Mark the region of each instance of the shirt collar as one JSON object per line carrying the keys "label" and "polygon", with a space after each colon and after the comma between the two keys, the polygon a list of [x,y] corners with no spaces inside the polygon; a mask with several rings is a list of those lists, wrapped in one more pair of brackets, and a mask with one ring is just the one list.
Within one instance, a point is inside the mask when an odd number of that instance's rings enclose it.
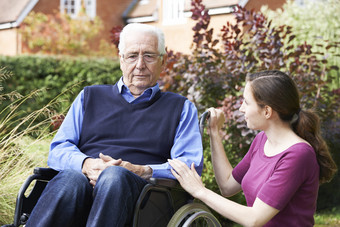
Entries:
{"label": "shirt collar", "polygon": [[[145,92],[150,93],[151,91],[150,99],[153,98],[156,93],[160,90],[159,87],[158,83],[157,82],[156,85],[145,90],[143,93],[144,94]],[[123,77],[121,77],[117,84],[120,95],[121,94],[124,92],[123,86],[126,90],[127,92],[128,90],[130,94],[130,92],[129,88],[125,85],[123,81]]]}

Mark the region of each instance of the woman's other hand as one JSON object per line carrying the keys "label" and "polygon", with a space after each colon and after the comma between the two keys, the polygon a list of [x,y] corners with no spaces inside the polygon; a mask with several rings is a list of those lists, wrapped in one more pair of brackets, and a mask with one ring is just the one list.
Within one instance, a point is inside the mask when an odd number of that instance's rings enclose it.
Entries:
{"label": "woman's other hand", "polygon": [[205,188],[199,175],[196,171],[195,168],[194,163],[191,164],[191,168],[189,170],[189,168],[186,164],[181,161],[177,159],[173,159],[175,160],[168,160],[169,163],[173,169],[171,169],[172,174],[174,175],[184,189],[193,196],[193,197],[198,198],[202,195],[203,195],[204,191]]}

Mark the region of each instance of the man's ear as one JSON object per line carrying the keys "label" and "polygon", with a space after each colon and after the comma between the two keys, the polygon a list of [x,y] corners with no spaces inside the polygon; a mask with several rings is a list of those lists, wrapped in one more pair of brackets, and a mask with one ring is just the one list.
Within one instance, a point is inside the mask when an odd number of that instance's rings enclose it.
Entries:
{"label": "man's ear", "polygon": [[273,112],[273,110],[270,106],[266,105],[265,104],[264,110],[264,114],[266,119],[268,119],[272,116]]}
{"label": "man's ear", "polygon": [[162,58],[162,63],[163,71],[165,68],[167,63],[167,59],[168,57],[167,53],[165,53]]}

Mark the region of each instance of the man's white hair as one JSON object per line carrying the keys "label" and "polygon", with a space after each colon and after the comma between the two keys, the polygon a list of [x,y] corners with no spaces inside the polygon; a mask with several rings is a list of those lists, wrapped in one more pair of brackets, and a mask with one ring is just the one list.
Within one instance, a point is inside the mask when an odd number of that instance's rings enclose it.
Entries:
{"label": "man's white hair", "polygon": [[119,54],[124,54],[125,48],[125,41],[127,36],[131,35],[131,31],[135,34],[136,30],[137,32],[146,33],[150,33],[156,35],[158,40],[158,50],[161,55],[162,55],[166,54],[165,45],[164,34],[162,30],[156,27],[150,25],[138,23],[132,23],[127,25],[123,28],[123,29],[120,34],[120,39],[118,47],[119,50]]}

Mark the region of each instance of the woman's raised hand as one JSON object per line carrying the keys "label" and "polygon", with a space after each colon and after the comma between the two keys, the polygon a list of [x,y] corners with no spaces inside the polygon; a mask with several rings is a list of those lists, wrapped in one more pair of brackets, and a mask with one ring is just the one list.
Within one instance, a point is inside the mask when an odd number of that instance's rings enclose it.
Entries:
{"label": "woman's raised hand", "polygon": [[219,131],[223,126],[223,125],[225,122],[225,118],[224,114],[222,110],[211,107],[211,108],[208,109],[210,116],[208,120],[208,128],[211,130],[215,130]]}

